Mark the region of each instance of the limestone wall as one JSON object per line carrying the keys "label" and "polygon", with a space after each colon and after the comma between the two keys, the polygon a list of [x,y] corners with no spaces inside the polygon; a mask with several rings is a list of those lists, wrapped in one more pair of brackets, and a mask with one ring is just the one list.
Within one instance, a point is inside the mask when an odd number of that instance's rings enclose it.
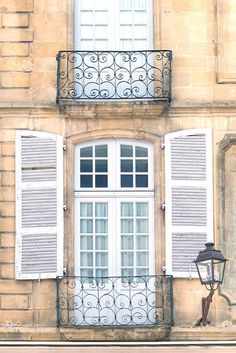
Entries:
{"label": "limestone wall", "polygon": [[[155,146],[155,152],[160,159],[157,169],[157,187],[163,186],[164,176],[164,157],[159,147],[165,133],[185,129],[211,127],[213,131],[214,191],[214,224],[216,244],[221,245],[221,232],[220,201],[218,185],[218,144],[226,134],[236,134],[235,81],[236,67],[235,22],[235,0],[154,0],[154,27],[155,49],[173,49],[172,84],[172,101],[169,107],[151,103],[109,103],[95,104],[91,102],[68,107],[56,105],[56,57],[58,50],[73,49],[73,0],[0,0],[0,154],[1,158],[0,175],[1,184],[0,199],[0,329],[18,328],[21,332],[25,328],[56,327],[56,286],[54,280],[32,281],[15,281],[14,264],[15,228],[15,132],[18,128],[60,133],[69,144],[74,139],[80,140],[99,137],[128,137],[152,140]],[[201,299],[206,293],[196,279],[183,279],[174,281],[174,309],[175,325],[191,326],[199,319],[201,308]],[[68,210],[65,216],[65,264],[70,271],[72,220],[72,182],[66,173],[65,198],[68,205]],[[224,321],[235,325],[234,306],[221,296],[216,296],[211,308],[210,318],[216,324],[224,325]],[[156,224],[158,231],[158,256],[156,263],[159,272],[165,263],[164,252],[164,220],[162,212],[158,210]],[[66,151],[65,158],[66,171],[71,170],[72,162],[71,156]],[[164,187],[156,198],[157,210],[164,199]],[[37,337],[25,332],[18,337],[30,339]],[[8,331],[4,331],[4,338],[9,339]],[[38,337],[45,339],[45,333],[39,333]]]}

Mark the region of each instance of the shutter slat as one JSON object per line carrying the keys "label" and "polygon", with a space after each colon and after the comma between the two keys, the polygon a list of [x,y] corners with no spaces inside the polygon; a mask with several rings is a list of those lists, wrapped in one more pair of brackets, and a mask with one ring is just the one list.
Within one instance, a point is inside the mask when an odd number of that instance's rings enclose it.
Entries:
{"label": "shutter slat", "polygon": [[177,277],[184,277],[188,276],[190,267],[195,272],[195,267],[192,262],[208,240],[212,240],[212,178],[211,160],[212,156],[211,151],[211,131],[208,129],[196,129],[176,132],[166,135],[165,139],[166,153],[165,158],[166,180],[166,242],[167,246],[166,250],[167,266],[167,271]]}
{"label": "shutter slat", "polygon": [[63,185],[62,181],[63,171],[62,157],[63,145],[63,141],[61,136],[47,133],[31,131],[18,131],[16,137],[16,241],[16,279],[54,278],[58,275],[62,275],[63,263]]}

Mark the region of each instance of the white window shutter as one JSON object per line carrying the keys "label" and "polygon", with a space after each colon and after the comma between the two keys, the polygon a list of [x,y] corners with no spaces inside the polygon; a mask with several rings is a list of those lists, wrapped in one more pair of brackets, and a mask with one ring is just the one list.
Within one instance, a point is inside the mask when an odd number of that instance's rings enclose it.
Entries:
{"label": "white window shutter", "polygon": [[183,277],[196,276],[195,264],[193,262],[200,250],[204,249],[204,244],[208,241],[212,241],[213,237],[212,184],[212,133],[211,129],[195,129],[179,131],[165,135],[165,176],[166,212],[165,216],[166,220],[166,266],[168,274],[172,274],[176,277]]}
{"label": "white window shutter", "polygon": [[63,273],[63,168],[63,137],[55,134],[33,131],[25,131],[21,130],[16,132],[16,279],[33,279],[54,278]]}

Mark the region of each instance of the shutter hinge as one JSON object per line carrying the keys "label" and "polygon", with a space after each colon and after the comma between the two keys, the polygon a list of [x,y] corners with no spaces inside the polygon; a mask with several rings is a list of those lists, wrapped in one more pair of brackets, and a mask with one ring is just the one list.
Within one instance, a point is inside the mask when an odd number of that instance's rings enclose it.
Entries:
{"label": "shutter hinge", "polygon": [[164,151],[165,147],[165,143],[162,143],[161,145],[161,149],[163,149]]}
{"label": "shutter hinge", "polygon": [[164,211],[165,211],[166,206],[165,203],[162,203],[161,206],[161,210]]}
{"label": "shutter hinge", "polygon": [[63,207],[63,211],[67,211],[67,207],[64,203]]}
{"label": "shutter hinge", "polygon": [[66,151],[67,149],[67,148],[66,144],[63,144],[63,151]]}

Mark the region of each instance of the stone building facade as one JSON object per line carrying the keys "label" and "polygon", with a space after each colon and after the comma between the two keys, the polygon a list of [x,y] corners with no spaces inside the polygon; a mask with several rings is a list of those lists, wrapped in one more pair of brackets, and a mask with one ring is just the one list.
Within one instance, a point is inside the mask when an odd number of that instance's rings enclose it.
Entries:
{"label": "stone building facade", "polygon": [[[162,81],[166,74],[172,90],[157,97],[109,99],[105,96],[95,99],[93,94],[87,99],[80,99],[75,82],[68,100],[60,90],[64,68],[57,74],[58,62],[63,59],[57,52],[79,50],[83,39],[86,47],[93,38],[89,31],[99,32],[99,19],[96,14],[104,15],[105,10],[95,7],[81,8],[78,0],[0,0],[0,118],[1,124],[0,153],[1,157],[0,178],[1,185],[0,258],[0,339],[47,340],[129,340],[234,339],[236,330],[236,294],[234,225],[236,221],[235,200],[236,97],[235,30],[236,5],[234,0],[162,0],[127,2],[125,11],[130,15],[148,14],[147,21],[129,23],[123,18],[124,31],[128,37],[129,30],[141,31],[140,38],[131,38],[132,46],[136,40],[151,47],[129,47],[124,50],[167,50],[169,59],[171,50],[173,57],[171,69],[161,71]],[[129,325],[115,324],[96,327],[92,323],[81,326],[71,319],[69,327],[63,327],[58,320],[58,307],[57,276],[75,276],[84,270],[88,277],[97,273],[108,275],[113,258],[113,263],[133,276],[144,273],[160,275],[173,275],[173,320],[167,325]],[[212,324],[205,327],[194,327],[201,314],[201,298],[207,294],[201,285],[191,264],[192,246],[194,255],[204,244],[205,240],[212,240],[228,259],[224,284],[215,294],[209,315]],[[58,141],[56,157],[60,166],[44,162],[47,156],[53,158],[50,150],[42,150],[42,155],[34,144],[27,145],[30,139]],[[84,221],[90,217],[94,223],[108,220],[114,237],[104,230],[96,233],[81,230],[77,220]],[[127,225],[131,218],[138,228],[139,217],[150,225],[147,230],[128,231]],[[33,195],[37,187],[50,198],[50,187],[54,188],[59,206],[52,197],[48,202]],[[182,139],[187,144],[177,160],[169,148]],[[189,176],[180,180],[171,176],[171,166],[175,164]],[[99,208],[98,215],[84,216],[85,209],[90,203]],[[91,251],[89,234],[96,240],[102,232],[103,240]],[[117,202],[127,210],[113,214],[113,221],[107,215],[108,210],[118,209]],[[130,215],[127,207],[131,205],[144,214]],[[101,146],[108,148],[108,155],[95,155]],[[50,255],[48,267],[55,261],[53,270],[44,270],[44,263]],[[199,177],[189,177],[200,161]],[[74,82],[79,74],[79,66],[72,65]],[[77,232],[87,236],[84,245],[76,237]],[[183,187],[175,200],[179,207],[173,205],[174,191]],[[199,223],[184,223],[187,218],[197,218]],[[118,221],[119,217],[126,223],[123,232]],[[90,11],[98,22],[91,25]],[[53,224],[54,206],[58,224]],[[89,263],[90,254],[96,262],[96,266]],[[124,149],[124,155],[119,155],[117,146]],[[148,41],[143,35],[142,30],[148,30]],[[139,232],[143,234],[142,243],[138,243]],[[200,207],[200,213],[195,213],[194,204]],[[35,156],[44,161],[38,166]],[[110,186],[109,178],[118,180]],[[36,269],[39,256],[41,269]],[[55,186],[53,176],[55,171],[57,178]],[[119,184],[119,174],[125,185]],[[180,268],[187,257],[189,262]],[[124,245],[118,235],[123,234]],[[201,148],[196,148],[195,137]],[[89,63],[93,73],[96,67]],[[205,139],[202,146],[199,136]],[[121,274],[118,269],[112,276]],[[49,224],[40,223],[45,218]],[[45,172],[45,180],[39,178]],[[78,30],[82,23],[84,31]],[[72,315],[77,315],[73,306]],[[110,51],[120,49],[108,47]]]}

